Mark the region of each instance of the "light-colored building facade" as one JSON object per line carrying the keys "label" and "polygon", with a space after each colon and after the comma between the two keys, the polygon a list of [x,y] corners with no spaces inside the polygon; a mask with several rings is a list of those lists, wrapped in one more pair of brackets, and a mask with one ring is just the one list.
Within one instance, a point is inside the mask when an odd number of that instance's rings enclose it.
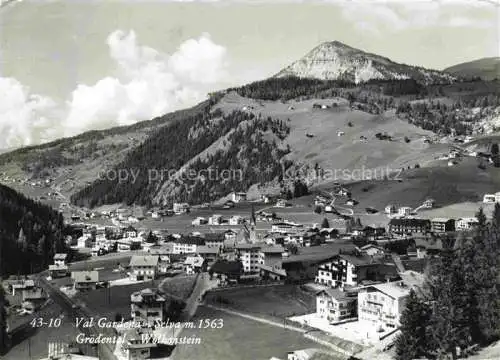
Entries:
{"label": "light-colored building facade", "polygon": [[85,291],[86,290],[95,290],[97,286],[99,279],[99,272],[94,270],[92,271],[75,271],[71,273],[71,277],[73,281],[73,286],[75,290]]}
{"label": "light-colored building facade", "polygon": [[131,304],[131,318],[136,322],[146,324],[150,326],[154,326],[163,321],[164,317],[166,299],[159,294],[157,290],[147,288],[131,294],[130,298]]}
{"label": "light-colored building facade", "polygon": [[231,200],[236,203],[243,201],[246,201],[247,197],[247,194],[243,192],[232,192],[231,195]]}
{"label": "light-colored building facade", "polygon": [[443,233],[451,231],[455,231],[455,221],[454,219],[444,218],[433,218],[431,221],[431,231],[434,233]]}
{"label": "light-colored building facade", "polygon": [[62,266],[66,265],[67,255],[68,254],[62,253],[56,253],[54,256],[54,265],[58,266]]}
{"label": "light-colored building facade", "polygon": [[394,329],[400,326],[400,317],[405,307],[405,303],[409,295],[410,289],[401,281],[396,281],[368,286],[360,290],[358,294],[358,318],[360,322],[366,323],[366,326],[376,329]]}
{"label": "light-colored building facade", "polygon": [[173,244],[173,254],[192,254],[196,253],[198,246],[205,245],[205,239],[195,236],[191,236],[189,237],[182,237],[176,240]]}
{"label": "light-colored building facade", "polygon": [[472,229],[478,225],[478,219],[474,217],[469,217],[467,218],[461,218],[457,220],[456,225],[456,230],[459,231],[468,231]]}
{"label": "light-colored building facade", "polygon": [[252,273],[260,271],[259,263],[260,265],[260,257],[259,255],[261,247],[260,245],[244,244],[236,244],[236,250],[238,255],[238,259],[240,260],[243,265],[243,271],[246,273]]}
{"label": "light-colored building facade", "polygon": [[159,256],[155,255],[133,255],[130,261],[130,278],[135,281],[148,280],[154,280],[156,277],[158,272]]}
{"label": "light-colored building facade", "polygon": [[340,322],[352,318],[356,317],[357,311],[357,293],[349,293],[343,292],[337,289],[333,289],[329,288],[321,291],[316,296],[316,312],[318,317],[327,321],[331,324]]}
{"label": "light-colored building facade", "polygon": [[183,214],[189,212],[190,208],[189,204],[187,203],[174,203],[173,206],[173,212],[177,215]]}
{"label": "light-colored building facade", "polygon": [[412,208],[410,207],[400,207],[398,210],[398,215],[401,216],[407,216],[411,215],[412,211]]}

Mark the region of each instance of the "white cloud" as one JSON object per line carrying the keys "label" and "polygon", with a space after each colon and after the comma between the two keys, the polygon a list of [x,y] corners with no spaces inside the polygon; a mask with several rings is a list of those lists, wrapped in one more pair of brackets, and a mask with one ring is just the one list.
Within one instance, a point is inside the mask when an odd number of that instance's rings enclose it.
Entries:
{"label": "white cloud", "polygon": [[226,49],[214,43],[208,34],[203,34],[199,39],[190,39],[183,43],[175,53],[169,56],[148,47],[138,45],[136,35],[133,31],[126,33],[122,31],[115,31],[107,38],[111,57],[118,64],[119,75],[115,78],[109,77],[101,80],[92,86],[81,85],[73,92],[71,101],[69,102],[70,112],[66,122],[66,135],[70,135],[89,129],[103,128],[115,125],[125,125],[152,118],[177,109],[191,105],[203,100],[215,84],[225,78],[226,56]]}
{"label": "white cloud", "polygon": [[[367,30],[379,33],[390,31],[396,32],[409,29],[422,29],[435,26],[446,27],[491,28],[495,26],[498,19],[491,15],[494,8],[491,3],[478,1],[474,2],[466,2],[454,1],[442,2],[422,0],[407,2],[394,1],[388,2],[360,2],[350,2],[341,4],[343,17],[362,30]],[[485,16],[478,17],[478,11]],[[477,10],[473,15],[470,10]]]}
{"label": "white cloud", "polygon": [[29,89],[13,78],[0,78],[0,148],[7,148],[22,145],[30,145],[47,141],[58,135],[53,119],[57,114],[56,103],[49,98],[31,93]]}
{"label": "white cloud", "polygon": [[191,106],[205,99],[208,92],[226,79],[227,54],[225,48],[214,43],[208,34],[204,34],[197,39],[186,40],[172,55],[164,54],[152,48],[138,44],[136,35],[133,31],[127,32],[117,30],[109,35],[107,42],[111,58],[116,64],[117,76],[108,76],[91,85],[80,84],[75,88],[66,104],[57,104],[49,98],[31,93],[29,89],[13,78],[0,78],[0,149],[41,143],[63,136],[70,136],[92,129],[101,129],[113,126],[132,124],[138,121],[150,119],[181,108]]}

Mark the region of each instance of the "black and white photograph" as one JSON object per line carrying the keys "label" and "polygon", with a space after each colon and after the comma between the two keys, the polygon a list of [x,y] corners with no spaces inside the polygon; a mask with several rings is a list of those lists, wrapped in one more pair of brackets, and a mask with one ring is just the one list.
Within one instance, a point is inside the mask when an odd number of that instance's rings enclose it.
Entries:
{"label": "black and white photograph", "polygon": [[500,0],[0,0],[0,360],[500,360]]}

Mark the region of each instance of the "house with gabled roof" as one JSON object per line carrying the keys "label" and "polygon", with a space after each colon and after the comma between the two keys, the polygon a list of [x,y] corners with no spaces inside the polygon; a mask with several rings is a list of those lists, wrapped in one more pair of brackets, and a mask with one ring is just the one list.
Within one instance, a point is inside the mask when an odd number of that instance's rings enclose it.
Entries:
{"label": "house with gabled roof", "polygon": [[66,253],[56,253],[53,258],[54,261],[54,265],[58,266],[62,266],[66,265],[67,255]]}
{"label": "house with gabled roof", "polygon": [[337,323],[357,316],[357,292],[345,292],[338,289],[327,288],[327,289],[322,290],[316,294],[316,312],[318,317],[327,321],[331,324]]}
{"label": "house with gabled roof", "polygon": [[195,255],[197,256],[188,256],[184,262],[183,264],[185,273],[189,275],[190,275],[204,271],[206,268],[206,262],[204,258],[199,255]]}
{"label": "house with gabled roof", "polygon": [[154,280],[156,277],[158,272],[159,256],[155,255],[133,255],[131,259],[129,264],[130,268],[130,279],[135,281],[150,280]]}
{"label": "house with gabled roof", "polygon": [[206,240],[202,237],[196,236],[182,236],[174,241],[173,254],[192,254],[196,253],[197,247],[201,246],[206,244]]}
{"label": "house with gabled roof", "polygon": [[216,258],[221,254],[222,250],[222,246],[209,246],[203,245],[205,246],[198,246],[196,253],[203,258],[208,262],[211,261],[215,261]]}
{"label": "house with gabled roof", "polygon": [[365,323],[367,327],[388,330],[395,329],[400,326],[400,319],[411,289],[414,289],[418,294],[421,290],[423,285],[424,279],[424,275],[409,271],[402,273],[403,280],[370,285],[359,290],[358,295],[358,318],[361,323]]}
{"label": "house with gabled roof", "polygon": [[204,245],[207,246],[220,247],[224,245],[224,241],[226,237],[226,232],[215,232],[213,233],[205,233],[203,236],[205,243]]}
{"label": "house with gabled roof", "polygon": [[243,264],[238,260],[234,261],[222,260],[218,260],[210,267],[209,271],[210,277],[218,280],[218,285],[225,285],[230,282],[239,282],[240,277],[243,273]]}
{"label": "house with gabled roof", "polygon": [[384,281],[389,278],[397,277],[397,269],[394,264],[386,263],[381,259],[359,253],[355,251],[351,253],[341,253],[334,257],[323,262],[319,266],[315,282],[332,287],[352,287],[360,285],[364,281]]}
{"label": "house with gabled roof", "polygon": [[73,281],[73,285],[74,289],[82,291],[87,290],[95,290],[99,281],[99,272],[94,270],[90,271],[74,271],[70,274]]}
{"label": "house with gabled roof", "polygon": [[131,311],[131,318],[137,323],[146,324],[151,326],[158,322],[164,321],[166,299],[158,290],[149,288],[147,288],[142,290],[135,292],[130,295]]}

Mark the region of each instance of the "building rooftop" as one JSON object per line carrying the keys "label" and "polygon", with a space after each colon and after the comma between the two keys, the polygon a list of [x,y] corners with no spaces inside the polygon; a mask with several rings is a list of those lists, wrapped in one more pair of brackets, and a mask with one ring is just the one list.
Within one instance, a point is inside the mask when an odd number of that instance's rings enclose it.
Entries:
{"label": "building rooftop", "polygon": [[130,261],[130,267],[143,266],[157,266],[159,261],[159,256],[155,255],[133,255]]}
{"label": "building rooftop", "polygon": [[143,302],[146,298],[153,299],[158,302],[163,302],[167,300],[160,294],[158,290],[149,288],[145,288],[145,289],[135,292],[130,295],[131,302]]}
{"label": "building rooftop", "polygon": [[462,221],[474,223],[478,223],[478,219],[475,217],[463,217],[465,218],[461,218],[457,220]]}
{"label": "building rooftop", "polygon": [[330,297],[334,298],[339,301],[346,300],[356,299],[357,298],[353,296],[349,296],[349,293],[339,290],[341,289],[331,288],[327,288],[325,289],[320,291],[315,295],[317,296],[325,294],[326,295]]}
{"label": "building rooftop", "polygon": [[283,259],[283,263],[291,263],[305,261],[318,261],[318,262],[330,259],[338,255],[340,250],[345,251],[352,251],[356,249],[356,247],[353,243],[349,242],[340,242],[331,243],[319,246],[304,247],[300,247],[298,254],[294,255],[290,255]]}
{"label": "building rooftop", "polygon": [[48,266],[48,270],[68,270],[68,266],[66,265],[59,265],[51,264]]}
{"label": "building rooftop", "polygon": [[394,219],[394,218],[390,220],[389,225],[402,226],[426,226],[430,225],[430,220],[426,219],[416,218],[404,218]]}
{"label": "building rooftop", "polygon": [[370,285],[365,288],[369,288],[368,289],[372,288],[385,294],[389,296],[394,299],[398,299],[404,297],[408,295],[411,288],[402,281],[395,281],[393,282],[389,282],[377,284]]}
{"label": "building rooftop", "polygon": [[207,241],[218,241],[223,242],[225,238],[225,233],[223,232],[219,232],[221,233],[207,233],[203,235],[203,238]]}
{"label": "building rooftop", "polygon": [[284,252],[286,250],[281,246],[265,246],[260,249],[260,250],[262,253],[269,254],[280,254]]}
{"label": "building rooftop", "polygon": [[286,276],[287,274],[286,270],[282,268],[264,264],[259,264],[261,265],[258,265],[262,270],[267,271],[271,273],[276,274],[282,276]]}
{"label": "building rooftop", "polygon": [[349,254],[339,254],[339,258],[343,259],[356,266],[373,265],[378,263],[374,258],[368,255],[363,254],[359,255]]}
{"label": "building rooftop", "polygon": [[92,270],[94,271],[75,271],[71,273],[71,277],[75,282],[80,283],[89,283],[98,282],[99,280],[99,275],[98,271]]}
{"label": "building rooftop", "polygon": [[449,221],[454,219],[446,218],[434,218],[430,221],[435,222],[444,222],[444,223]]}
{"label": "building rooftop", "polygon": [[214,273],[238,275],[242,273],[243,266],[242,265],[240,261],[236,261],[218,260],[211,266],[210,271]]}
{"label": "building rooftop", "polygon": [[220,251],[220,246],[198,246],[196,252],[200,254],[218,254]]}
{"label": "building rooftop", "polygon": [[199,246],[201,245],[205,245],[205,239],[200,237],[194,236],[185,236],[187,237],[182,237],[174,242],[180,244],[195,245]]}
{"label": "building rooftop", "polygon": [[266,245],[262,244],[251,244],[243,243],[239,243],[235,245],[235,248],[241,250],[255,250],[260,249]]}
{"label": "building rooftop", "polygon": [[198,256],[188,256],[184,262],[184,265],[193,266],[202,266],[204,262],[204,260],[202,257]]}

